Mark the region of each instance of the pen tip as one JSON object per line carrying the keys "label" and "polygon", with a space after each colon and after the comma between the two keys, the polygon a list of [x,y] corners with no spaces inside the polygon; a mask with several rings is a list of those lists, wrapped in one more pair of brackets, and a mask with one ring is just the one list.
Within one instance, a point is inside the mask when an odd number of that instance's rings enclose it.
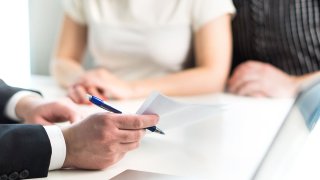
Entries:
{"label": "pen tip", "polygon": [[157,129],[156,132],[158,132],[160,134],[165,135],[165,133],[159,129]]}

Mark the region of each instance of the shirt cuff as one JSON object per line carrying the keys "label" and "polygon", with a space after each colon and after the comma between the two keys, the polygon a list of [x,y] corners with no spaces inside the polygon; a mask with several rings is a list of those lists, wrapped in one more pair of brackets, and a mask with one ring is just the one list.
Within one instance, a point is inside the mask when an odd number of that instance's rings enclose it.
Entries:
{"label": "shirt cuff", "polygon": [[29,91],[20,91],[16,93],[11,97],[6,105],[5,110],[5,115],[11,119],[17,122],[21,122],[22,120],[17,117],[15,109],[17,104],[20,99],[26,96],[33,95],[41,97],[42,96],[37,93]]}
{"label": "shirt cuff", "polygon": [[61,130],[58,126],[44,126],[45,129],[47,133],[51,144],[52,152],[51,159],[50,163],[49,170],[54,170],[62,168],[63,165],[66,157],[66,146],[64,137]]}

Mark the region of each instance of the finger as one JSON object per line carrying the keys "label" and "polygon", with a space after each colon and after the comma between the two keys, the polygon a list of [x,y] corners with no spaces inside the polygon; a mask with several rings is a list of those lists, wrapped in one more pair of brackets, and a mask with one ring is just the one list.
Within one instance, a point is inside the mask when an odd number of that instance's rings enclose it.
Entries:
{"label": "finger", "polygon": [[81,117],[78,113],[71,109],[69,109],[65,108],[66,112],[64,113],[67,115],[65,120],[70,121],[68,122],[73,123],[77,121],[80,121]]}
{"label": "finger", "polygon": [[261,92],[255,92],[251,93],[251,96],[257,98],[263,98],[268,97],[265,93]]}
{"label": "finger", "polygon": [[92,95],[93,95],[100,98],[104,100],[107,100],[106,96],[104,96],[104,89],[100,86],[101,82],[101,79],[99,78],[95,78],[93,79],[88,77],[86,78],[82,81],[78,84],[80,84],[84,87],[86,87],[86,91]]}
{"label": "finger", "polygon": [[104,100],[110,100],[114,99],[111,92],[109,91],[105,91],[104,90],[103,95]]}
{"label": "finger", "polygon": [[68,90],[67,96],[74,102],[79,104],[80,102],[77,95],[76,96],[75,89],[72,87],[71,86]]}
{"label": "finger", "polygon": [[78,118],[70,116],[70,114],[66,114],[70,112],[66,112],[65,110],[65,114],[61,114],[64,113],[62,110],[61,110],[56,112],[59,114],[51,114],[45,117],[46,121],[49,122],[53,123],[58,122],[66,122],[68,121],[72,123],[77,119],[80,119]]}
{"label": "finger", "polygon": [[246,96],[252,96],[257,93],[262,91],[260,83],[259,83],[256,81],[249,81],[245,83],[240,87],[238,89],[235,93],[239,95]]}
{"label": "finger", "polygon": [[[117,115],[117,117],[115,117],[116,126],[120,129],[126,130],[143,129],[147,128],[148,127],[154,126],[157,124],[159,117],[156,115]],[[114,116],[116,116],[115,114]]]}
{"label": "finger", "polygon": [[140,141],[145,134],[146,133],[145,130],[120,130],[118,136],[119,139],[121,143],[130,143]]}
{"label": "finger", "polygon": [[245,74],[241,74],[241,76],[238,76],[238,77],[237,81],[233,81],[235,82],[229,86],[229,92],[233,93],[238,94],[238,93],[242,87],[249,83],[256,81],[259,81],[260,77],[260,74],[250,71],[252,72],[249,72]]}
{"label": "finger", "polygon": [[87,88],[88,93],[92,95],[100,98],[104,100],[106,100],[103,94],[100,90],[95,87],[91,87],[93,86]]}
{"label": "finger", "polygon": [[78,112],[74,103],[69,100],[67,101],[60,102],[63,104],[59,104],[58,102],[57,106],[61,108],[57,110],[59,111],[57,112],[56,111],[53,113],[58,113],[61,117],[60,120],[63,121],[68,121],[72,123],[81,119],[81,115]]}
{"label": "finger", "polygon": [[255,61],[248,61],[244,63],[239,65],[234,71],[234,72],[228,82],[228,91],[232,93],[235,93],[240,86],[247,81],[254,80],[258,78],[259,78],[259,69],[260,69],[262,64]]}
{"label": "finger", "polygon": [[65,114],[68,114],[69,120],[69,121],[73,123],[73,122],[81,120],[82,116],[78,108],[77,104],[75,104],[70,98],[64,97],[66,98],[62,98],[61,101],[64,107],[68,112]]}
{"label": "finger", "polygon": [[77,96],[78,102],[81,104],[88,104],[89,102],[89,100],[87,98],[87,93],[86,89],[82,86],[79,86],[79,85],[74,88],[76,90],[74,91],[76,96]]}
{"label": "finger", "polygon": [[244,76],[247,75],[248,72],[244,70],[246,66],[245,65],[241,65],[237,68],[236,68],[234,72],[228,82],[228,91],[232,93],[235,93],[239,86],[241,86],[242,83],[244,83],[244,78],[245,80]]}
{"label": "finger", "polygon": [[233,84],[238,81],[243,74],[246,74],[246,72],[249,68],[249,66],[247,62],[246,62],[244,63],[243,63],[239,65],[235,68],[231,77],[232,78],[230,78],[228,83],[231,84]]}
{"label": "finger", "polygon": [[35,117],[33,120],[27,119],[24,121],[24,124],[33,124],[48,125],[52,125],[52,123],[44,118],[42,117]]}

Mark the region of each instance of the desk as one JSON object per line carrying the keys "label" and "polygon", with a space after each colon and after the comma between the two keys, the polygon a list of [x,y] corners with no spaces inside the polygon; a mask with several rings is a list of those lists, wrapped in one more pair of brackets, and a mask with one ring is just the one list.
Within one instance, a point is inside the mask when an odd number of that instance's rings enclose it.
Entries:
{"label": "desk", "polygon": [[[268,145],[292,104],[292,99],[258,99],[241,97],[225,94],[215,94],[199,96],[178,98],[178,100],[195,103],[218,103],[231,104],[229,109],[210,119],[205,119],[192,125],[169,131],[167,131],[165,136],[149,133],[142,141],[140,147],[136,150],[129,152],[121,161],[109,168],[101,171],[67,170],[50,171],[48,178],[53,180],[58,179],[70,180],[77,179],[107,179],[112,177],[127,169],[132,169],[184,176],[189,176],[210,179],[228,179],[247,180],[259,162],[265,151]],[[288,172],[288,179],[299,177],[299,179],[319,179],[320,175],[316,170],[320,167],[320,157],[314,159],[312,155],[317,155],[320,149],[320,145],[317,139],[320,131],[317,126],[306,146],[302,153],[299,161],[292,171]],[[57,97],[64,96],[65,92],[61,89],[48,77],[33,76],[28,85],[23,85],[34,88],[43,92],[46,98],[53,99]],[[134,113],[138,108],[143,100],[124,101],[116,101],[112,102],[128,112]],[[303,169],[298,172],[297,169]]]}

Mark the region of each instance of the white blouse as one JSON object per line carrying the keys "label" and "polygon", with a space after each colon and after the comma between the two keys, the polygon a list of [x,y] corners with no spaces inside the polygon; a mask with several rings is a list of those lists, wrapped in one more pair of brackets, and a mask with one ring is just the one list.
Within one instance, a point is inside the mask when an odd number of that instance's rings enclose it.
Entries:
{"label": "white blouse", "polygon": [[193,34],[208,22],[218,17],[227,13],[234,14],[235,10],[231,0],[63,0],[66,13],[71,18],[78,23],[87,25],[88,29],[88,35],[89,49],[95,60],[96,65],[104,67],[119,77],[128,80],[132,80],[158,76],[179,71],[183,68],[184,63],[187,59],[192,47],[192,42]]}

